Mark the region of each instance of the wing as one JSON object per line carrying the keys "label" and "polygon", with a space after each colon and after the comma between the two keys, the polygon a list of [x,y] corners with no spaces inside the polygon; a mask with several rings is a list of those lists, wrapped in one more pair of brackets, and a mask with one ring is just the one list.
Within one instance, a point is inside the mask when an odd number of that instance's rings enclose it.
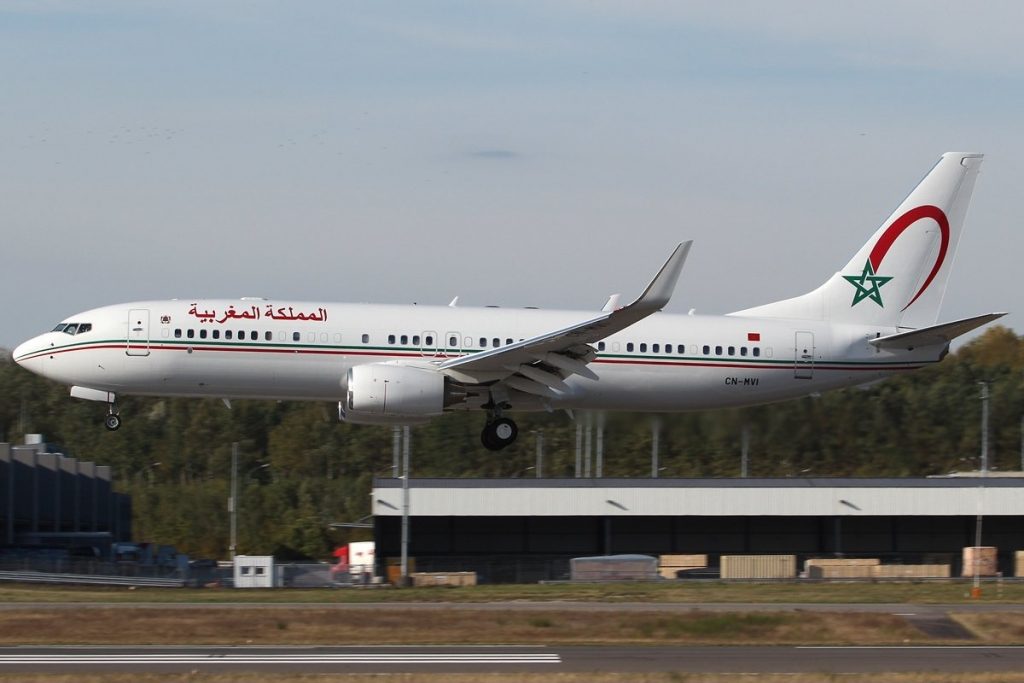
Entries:
{"label": "wing", "polygon": [[550,396],[567,388],[562,380],[573,373],[593,379],[598,376],[585,365],[596,357],[596,352],[589,345],[626,328],[663,308],[669,301],[692,243],[688,241],[678,245],[642,294],[627,306],[611,311],[603,312],[595,317],[565,328],[547,333],[506,346],[453,359],[440,364],[440,369],[465,381],[475,376],[481,380],[491,381],[503,379],[513,388],[539,395]]}

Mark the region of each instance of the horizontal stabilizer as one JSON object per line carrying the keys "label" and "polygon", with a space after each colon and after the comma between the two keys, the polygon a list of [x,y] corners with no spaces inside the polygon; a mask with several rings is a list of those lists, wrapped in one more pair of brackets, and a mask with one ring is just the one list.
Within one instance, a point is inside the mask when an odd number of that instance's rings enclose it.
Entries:
{"label": "horizontal stabilizer", "polygon": [[909,331],[870,340],[869,343],[879,348],[892,348],[907,349],[948,343],[957,337],[1004,316],[1005,312],[986,314],[974,317]]}

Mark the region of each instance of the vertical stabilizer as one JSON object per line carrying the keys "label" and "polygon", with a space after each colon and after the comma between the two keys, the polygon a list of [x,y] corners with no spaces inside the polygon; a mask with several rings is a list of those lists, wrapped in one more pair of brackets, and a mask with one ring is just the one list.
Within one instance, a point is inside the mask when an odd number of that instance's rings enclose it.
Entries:
{"label": "vertical stabilizer", "polygon": [[814,291],[802,296],[737,312],[732,315],[786,318],[824,319],[839,322],[889,326],[914,329],[929,326],[936,322],[961,234],[967,209],[982,158],[982,154],[946,153],[927,175],[843,269]]}

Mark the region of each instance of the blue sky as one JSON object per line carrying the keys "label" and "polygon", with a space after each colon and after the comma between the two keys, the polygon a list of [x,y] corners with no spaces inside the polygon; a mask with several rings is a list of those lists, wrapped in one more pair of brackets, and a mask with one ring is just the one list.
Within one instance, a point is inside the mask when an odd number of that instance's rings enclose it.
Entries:
{"label": "blue sky", "polygon": [[0,346],[10,347],[77,311],[103,304],[149,298],[243,296],[350,301],[491,304],[597,309],[611,292],[636,294],[678,240],[696,240],[670,311],[726,312],[809,291],[842,266],[945,150],[987,153],[941,318],[950,319],[993,310],[1024,310],[1015,276],[1021,245],[1016,190],[1024,168],[1024,50],[1018,45],[1024,6],[1017,3],[867,2],[844,7],[808,2],[123,2],[0,2],[0,179],[5,261],[0,288],[7,324],[0,328]]}

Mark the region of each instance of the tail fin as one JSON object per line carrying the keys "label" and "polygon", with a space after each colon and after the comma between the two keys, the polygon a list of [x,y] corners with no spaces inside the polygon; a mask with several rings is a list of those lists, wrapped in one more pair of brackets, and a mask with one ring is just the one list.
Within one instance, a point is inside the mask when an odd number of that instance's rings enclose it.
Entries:
{"label": "tail fin", "polygon": [[871,324],[914,329],[930,326],[936,322],[976,178],[983,154],[946,153],[919,184],[845,267],[817,289],[802,296],[737,312],[732,315],[783,318],[826,319],[836,322]]}

